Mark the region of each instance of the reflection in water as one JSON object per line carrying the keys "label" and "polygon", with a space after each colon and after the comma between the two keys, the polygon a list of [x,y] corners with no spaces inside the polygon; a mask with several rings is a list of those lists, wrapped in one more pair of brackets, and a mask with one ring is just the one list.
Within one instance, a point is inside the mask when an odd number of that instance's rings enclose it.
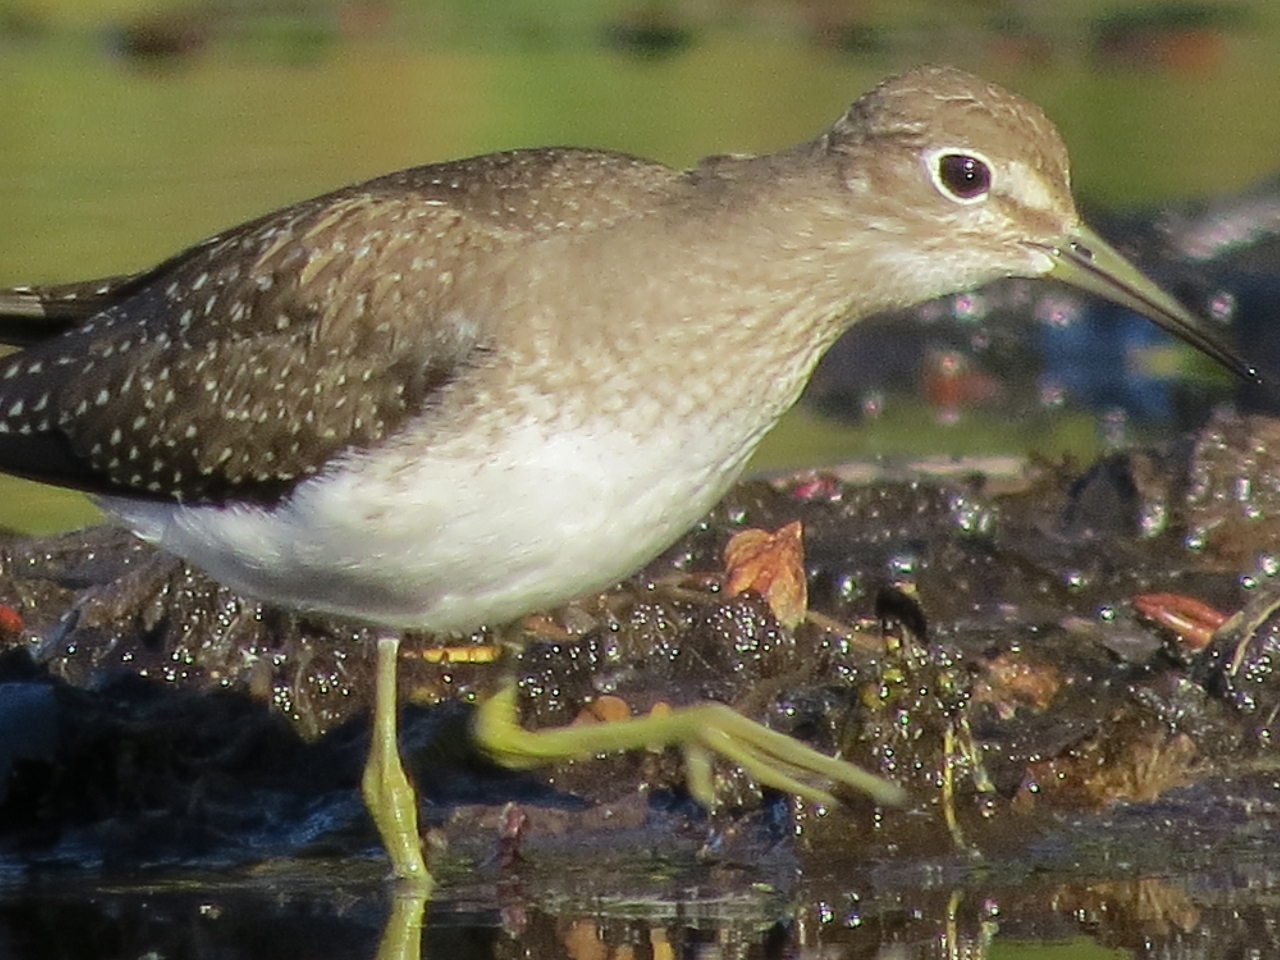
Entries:
{"label": "reflection in water", "polygon": [[377,960],[419,960],[422,952],[422,935],[427,915],[428,899],[427,891],[420,885],[396,886],[392,893],[389,913],[377,953]]}
{"label": "reflection in water", "polygon": [[[428,906],[420,895],[386,889],[374,880],[363,886],[323,886],[318,876],[297,887],[249,880],[241,887],[202,886],[192,878],[168,885],[33,892],[0,901],[0,956],[28,959],[187,958],[202,960],[515,960],[854,960],[859,957],[916,960],[969,960],[1034,953],[1039,942],[1056,944],[1054,956],[1082,960],[1117,956],[1218,960],[1225,956],[1276,956],[1280,940],[1264,906],[1240,901],[1245,884],[1267,899],[1280,890],[1280,873],[1241,862],[1235,870],[1173,881],[1155,877],[1095,880],[1083,875],[1067,883],[1019,870],[1005,871],[1002,881],[961,879],[966,868],[939,868],[938,879],[951,875],[956,882],[931,890],[875,885],[805,884],[790,901],[745,883],[736,890],[656,890],[628,902],[593,898],[591,890],[546,890],[542,896],[495,902],[493,888],[479,888]],[[522,918],[516,925],[502,921],[516,913]]]}

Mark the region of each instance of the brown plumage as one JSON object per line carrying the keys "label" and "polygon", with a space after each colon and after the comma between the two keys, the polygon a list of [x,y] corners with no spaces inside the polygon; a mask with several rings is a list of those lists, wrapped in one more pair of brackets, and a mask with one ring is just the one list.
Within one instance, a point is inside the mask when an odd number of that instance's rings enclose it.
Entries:
{"label": "brown plumage", "polygon": [[[635,199],[677,176],[665,167],[615,153],[531,149],[403,171],[300,203],[215,236],[143,273],[59,286],[18,288],[0,293],[0,335],[28,349],[0,365],[0,467],[14,473],[91,492],[201,502],[243,499],[272,503],[344,449],[369,447],[394,434],[405,418],[422,413],[435,391],[484,353],[489,332],[483,322],[440,322],[467,312],[454,304],[453,283],[478,258],[550,231],[596,230],[636,215]],[[595,182],[589,217],[583,217],[578,191]]]}

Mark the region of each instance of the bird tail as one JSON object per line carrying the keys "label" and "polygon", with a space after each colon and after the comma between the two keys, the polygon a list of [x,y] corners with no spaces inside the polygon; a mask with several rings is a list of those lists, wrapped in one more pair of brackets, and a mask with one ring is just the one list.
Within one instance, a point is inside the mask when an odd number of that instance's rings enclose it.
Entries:
{"label": "bird tail", "polygon": [[152,271],[142,273],[119,275],[95,280],[56,285],[26,285],[0,290],[0,344],[18,347],[26,347],[52,338],[72,328],[130,295],[151,275]]}

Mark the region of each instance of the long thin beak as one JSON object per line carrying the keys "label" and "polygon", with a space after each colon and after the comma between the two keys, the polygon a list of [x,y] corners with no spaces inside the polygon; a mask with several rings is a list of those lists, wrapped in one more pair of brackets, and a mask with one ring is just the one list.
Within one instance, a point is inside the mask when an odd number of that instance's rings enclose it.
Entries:
{"label": "long thin beak", "polygon": [[1243,379],[1258,381],[1260,377],[1256,369],[1218,339],[1205,323],[1141,272],[1096,233],[1082,226],[1061,245],[1040,247],[1051,256],[1054,264],[1049,275],[1086,291],[1094,293],[1139,313],[1208,356]]}

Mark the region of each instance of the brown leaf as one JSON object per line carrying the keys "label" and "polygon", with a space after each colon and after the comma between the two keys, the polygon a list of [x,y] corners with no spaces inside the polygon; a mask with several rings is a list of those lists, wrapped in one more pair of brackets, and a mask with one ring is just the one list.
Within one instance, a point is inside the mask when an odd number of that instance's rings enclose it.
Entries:
{"label": "brown leaf", "polygon": [[1132,603],[1139,616],[1155,623],[1173,632],[1189,652],[1196,653],[1208,646],[1216,632],[1229,620],[1228,616],[1193,598],[1173,593],[1152,593],[1135,596]]}
{"label": "brown leaf", "polygon": [[613,695],[605,694],[597,697],[585,705],[573,721],[574,725],[589,723],[618,721],[628,719],[632,716],[631,708],[624,699]]}
{"label": "brown leaf", "polygon": [[734,536],[725,547],[724,558],[727,575],[726,589],[731,597],[750,590],[764,598],[780,624],[792,629],[804,621],[807,608],[807,581],[805,572],[801,522],[795,521],[773,533],[757,529],[745,530]]}
{"label": "brown leaf", "polygon": [[1038,713],[1047,709],[1065,682],[1062,671],[1052,664],[1041,662],[1024,653],[1007,653],[997,656],[984,664],[981,672],[975,676],[972,694],[974,702],[992,704],[1003,719],[1012,719],[1019,707],[1027,707]]}

